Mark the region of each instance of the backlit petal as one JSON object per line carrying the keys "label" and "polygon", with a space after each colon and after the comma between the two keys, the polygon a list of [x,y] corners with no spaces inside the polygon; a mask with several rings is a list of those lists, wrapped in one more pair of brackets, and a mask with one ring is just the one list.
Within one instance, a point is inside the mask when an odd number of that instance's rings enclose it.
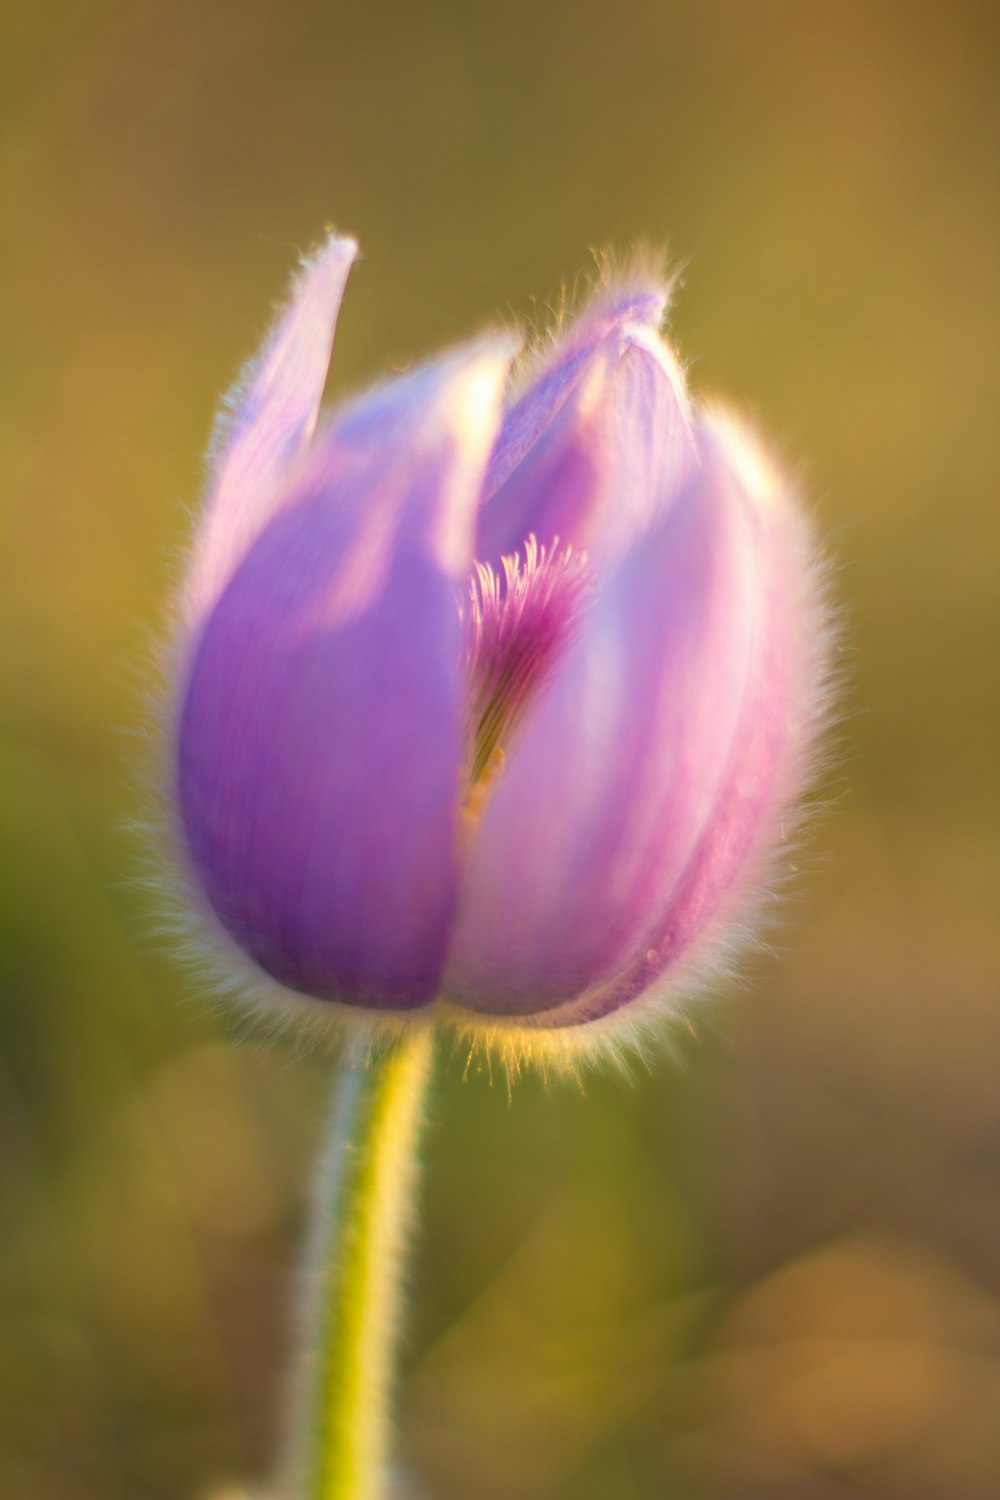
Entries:
{"label": "backlit petal", "polygon": [[182,600],[185,621],[192,626],[204,617],[259,531],[269,519],[283,491],[288,470],[314,431],[326,377],[335,325],[345,282],[357,249],[353,240],[331,236],[318,253],[305,263],[285,309],[256,359],[250,364],[224,405],[213,443],[210,480],[204,510],[197,529],[192,563]]}
{"label": "backlit petal", "polygon": [[[611,982],[651,947],[731,783],[734,748],[767,661],[765,603],[769,584],[760,518],[726,462],[709,447],[701,470],[651,533],[630,552],[611,575],[551,687],[529,720],[486,809],[464,876],[456,935],[446,977],[446,994],[473,1010],[545,1019],[546,1010],[563,1014],[569,1001],[586,1013],[589,994]],[[722,864],[733,879],[743,866],[736,840]]]}
{"label": "backlit petal", "polygon": [[489,470],[479,527],[478,556],[496,568],[501,556],[519,550],[530,533],[548,548],[557,540],[589,553],[596,566],[622,554],[682,485],[695,460],[690,411],[680,368],[656,331],[664,306],[665,294],[650,290],[603,304],[572,330],[551,364],[508,411]]}
{"label": "backlit petal", "polygon": [[756,879],[767,874],[768,859],[796,832],[794,802],[812,771],[817,740],[828,708],[825,657],[828,643],[823,594],[818,583],[814,540],[785,483],[767,465],[746,435],[729,421],[707,418],[702,443],[712,446],[748,499],[761,569],[761,618],[757,659],[747,683],[729,762],[702,833],[656,924],[644,936],[632,959],[609,981],[541,1019],[545,1026],[573,1025],[596,1019],[661,989],[701,956],[728,923],[744,914]]}

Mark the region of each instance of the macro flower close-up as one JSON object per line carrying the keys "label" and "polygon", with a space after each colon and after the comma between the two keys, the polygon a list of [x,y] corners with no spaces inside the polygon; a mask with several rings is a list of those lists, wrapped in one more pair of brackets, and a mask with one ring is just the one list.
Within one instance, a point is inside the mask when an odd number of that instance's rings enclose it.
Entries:
{"label": "macro flower close-up", "polygon": [[824,636],[811,539],[791,487],[734,421],[691,400],[682,368],[660,334],[670,286],[642,268],[601,286],[583,310],[520,353],[513,335],[489,336],[387,380],[319,417],[334,326],[355,245],[333,235],[305,265],[265,347],[228,402],[213,445],[208,492],[182,594],[170,713],[177,828],[189,891],[207,925],[282,989],[383,1020],[438,1007],[466,1029],[600,1034],[623,1019],[634,1028],[674,1003],[701,962],[717,957],[743,928],[770,856],[788,838],[790,803],[802,786],[822,705]]}
{"label": "macro flower close-up", "polygon": [[0,696],[0,1500],[996,1500],[1000,1470],[1000,1155],[996,647],[998,630],[996,5],[706,0],[533,3],[56,0],[14,7],[6,33],[4,354]]}

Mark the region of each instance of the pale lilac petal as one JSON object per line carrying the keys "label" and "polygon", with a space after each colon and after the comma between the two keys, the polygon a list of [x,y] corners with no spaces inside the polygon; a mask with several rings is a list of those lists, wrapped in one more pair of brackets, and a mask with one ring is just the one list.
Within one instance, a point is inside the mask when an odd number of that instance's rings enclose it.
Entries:
{"label": "pale lilac petal", "polygon": [[319,439],[290,494],[234,572],[198,637],[181,706],[177,755],[178,799],[191,869],[218,921],[263,970],[294,990],[382,1010],[425,1005],[438,993],[455,901],[457,803],[466,731],[456,590],[470,566],[475,507],[496,424],[509,350],[495,344],[418,372],[356,403]]}
{"label": "pale lilac petal", "polygon": [[[537,1018],[575,1002],[585,1009],[588,994],[610,983],[651,948],[731,784],[734,747],[768,662],[766,600],[770,585],[760,517],[727,465],[709,448],[700,474],[609,578],[557,677],[529,720],[488,805],[464,875],[457,928],[446,977],[446,994],[472,1010]],[[742,867],[736,839],[731,860],[720,857],[728,878]]]}
{"label": "pale lilac petal", "polygon": [[812,771],[816,745],[828,708],[825,658],[828,642],[823,594],[818,582],[814,539],[785,485],[734,423],[708,418],[702,435],[744,490],[751,510],[761,565],[762,593],[759,661],[749,680],[728,765],[717,798],[694,851],[661,916],[638,946],[632,961],[610,980],[541,1019],[545,1026],[579,1025],[626,1006],[668,981],[691,959],[697,960],[721,929],[747,905],[750,884],[768,873],[768,856],[785,844],[797,825],[793,803]]}
{"label": "pale lilac petal", "polygon": [[305,263],[286,307],[256,360],[251,363],[226,401],[213,442],[210,480],[182,602],[186,624],[195,625],[211,606],[256,535],[267,522],[282,491],[289,468],[314,432],[327,372],[335,324],[346,279],[358,247],[352,240],[331,235],[319,252]]}
{"label": "pale lilac petal", "polygon": [[487,497],[495,493],[547,427],[586,372],[587,363],[609,334],[614,340],[623,327],[659,328],[669,298],[666,289],[649,286],[636,286],[603,297],[566,329],[560,329],[553,337],[553,348],[549,356],[536,362],[530,370],[530,378],[516,395],[507,413],[492,456],[483,490]]}
{"label": "pale lilac petal", "polygon": [[547,552],[559,545],[583,548],[597,518],[605,507],[614,456],[608,442],[607,422],[599,405],[606,361],[592,350],[588,363],[587,377],[565,401],[529,451],[480,512],[476,548],[477,560],[500,572],[504,556],[524,555],[525,544],[532,535]]}
{"label": "pale lilac petal", "polygon": [[681,372],[666,346],[653,330],[630,327],[608,381],[604,410],[610,452],[615,456],[609,480],[607,509],[584,543],[595,561],[621,558],[643,532],[654,526],[695,472],[697,456],[692,417]]}
{"label": "pale lilac petal", "polygon": [[588,319],[551,365],[508,412],[487,479],[477,547],[478,557],[496,567],[500,556],[518,550],[530,533],[548,547],[557,540],[589,552],[598,567],[621,555],[681,488],[693,466],[695,455],[690,409],[681,371],[656,331],[664,297],[651,293],[605,306],[600,317]]}

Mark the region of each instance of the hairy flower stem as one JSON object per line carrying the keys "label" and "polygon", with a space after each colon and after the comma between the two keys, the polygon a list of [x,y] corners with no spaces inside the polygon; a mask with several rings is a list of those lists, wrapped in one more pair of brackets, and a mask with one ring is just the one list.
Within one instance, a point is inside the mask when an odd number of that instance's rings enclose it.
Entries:
{"label": "hairy flower stem", "polygon": [[390,1390],[394,1369],[401,1296],[400,1280],[410,1218],[416,1168],[416,1150],[426,1089],[431,1075],[433,1039],[430,1027],[412,1027],[396,1045],[378,1056],[347,1063],[337,1081],[326,1150],[319,1174],[313,1249],[308,1268],[306,1343],[313,1350],[301,1418],[299,1500],[381,1500],[386,1493]]}

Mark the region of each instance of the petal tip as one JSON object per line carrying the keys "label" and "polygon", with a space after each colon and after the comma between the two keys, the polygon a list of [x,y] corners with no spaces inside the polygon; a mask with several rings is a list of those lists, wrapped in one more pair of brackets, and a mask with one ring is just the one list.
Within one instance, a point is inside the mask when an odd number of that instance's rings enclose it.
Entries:
{"label": "petal tip", "polygon": [[609,322],[629,322],[641,325],[655,332],[660,330],[667,314],[680,273],[680,266],[671,265],[666,250],[641,243],[625,256],[604,255],[599,257],[600,280],[591,305],[591,312]]}
{"label": "petal tip", "polygon": [[328,223],[324,228],[325,237],[316,250],[304,258],[306,264],[316,264],[330,260],[340,265],[345,264],[349,265],[359,254],[359,243],[353,236],[341,233]]}

